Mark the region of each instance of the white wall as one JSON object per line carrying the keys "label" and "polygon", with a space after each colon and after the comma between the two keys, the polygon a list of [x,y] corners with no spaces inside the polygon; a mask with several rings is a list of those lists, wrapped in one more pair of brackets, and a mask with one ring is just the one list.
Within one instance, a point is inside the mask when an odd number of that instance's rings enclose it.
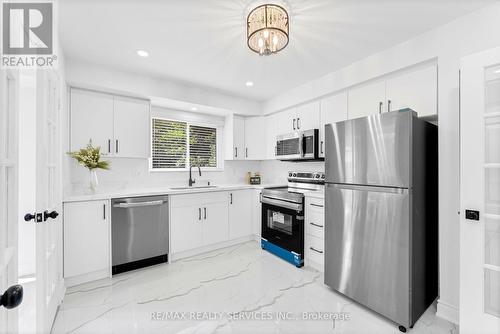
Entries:
{"label": "white wall", "polygon": [[459,59],[466,55],[495,47],[500,45],[500,4],[494,4],[455,20],[445,25],[379,53],[366,58],[342,69],[315,80],[309,82],[267,101],[263,105],[263,113],[268,114],[348,87],[412,65],[436,58],[438,63],[439,155],[439,200],[440,242],[439,249],[440,271],[440,294],[438,306],[438,315],[458,323],[459,287],[459,137]]}
{"label": "white wall", "polygon": [[259,115],[261,112],[261,103],[242,98],[231,96],[216,90],[204,87],[190,86],[184,83],[178,82],[171,80],[155,78],[111,69],[110,68],[74,60],[66,60],[66,75],[68,84],[74,86],[118,93],[128,95],[138,96],[148,98],[173,100],[220,110],[245,115]]}

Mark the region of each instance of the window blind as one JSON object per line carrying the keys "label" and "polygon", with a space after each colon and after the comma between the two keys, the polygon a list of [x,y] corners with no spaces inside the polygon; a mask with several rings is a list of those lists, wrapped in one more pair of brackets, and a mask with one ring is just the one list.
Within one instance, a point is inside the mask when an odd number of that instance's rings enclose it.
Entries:
{"label": "window blind", "polygon": [[217,129],[213,127],[208,127],[189,125],[189,151],[190,163],[192,166],[207,167],[217,167]]}
{"label": "window blind", "polygon": [[187,148],[187,123],[177,121],[154,118],[152,120],[152,169],[167,168],[186,168]]}

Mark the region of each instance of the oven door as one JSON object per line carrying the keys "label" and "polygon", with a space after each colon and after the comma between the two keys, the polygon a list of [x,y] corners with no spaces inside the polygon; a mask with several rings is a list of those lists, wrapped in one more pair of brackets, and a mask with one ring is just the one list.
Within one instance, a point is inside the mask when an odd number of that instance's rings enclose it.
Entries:
{"label": "oven door", "polygon": [[303,257],[304,247],[304,225],[303,208],[302,204],[288,203],[291,205],[284,204],[291,207],[284,207],[279,204],[280,200],[262,197],[262,238],[280,247],[298,254]]}

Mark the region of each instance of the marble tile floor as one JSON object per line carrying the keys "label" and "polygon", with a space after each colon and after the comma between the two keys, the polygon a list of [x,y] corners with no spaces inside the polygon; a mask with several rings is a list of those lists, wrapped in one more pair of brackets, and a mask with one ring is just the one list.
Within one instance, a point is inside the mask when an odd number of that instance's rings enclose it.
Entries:
{"label": "marble tile floor", "polygon": [[[202,333],[400,333],[396,324],[356,304],[330,289],[322,283],[322,274],[310,268],[299,269],[261,249],[257,242],[253,241],[167,264],[160,265],[114,276],[113,278],[90,283],[68,289],[53,326],[53,333],[178,333],[183,334]],[[418,334],[459,333],[455,325],[435,316],[436,308],[432,305],[408,333]],[[304,320],[303,315],[312,318]]]}

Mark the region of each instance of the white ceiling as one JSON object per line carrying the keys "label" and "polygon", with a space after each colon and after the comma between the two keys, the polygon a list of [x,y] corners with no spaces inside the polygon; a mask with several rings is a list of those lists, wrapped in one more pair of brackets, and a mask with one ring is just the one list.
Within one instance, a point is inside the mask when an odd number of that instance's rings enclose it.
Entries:
{"label": "white ceiling", "polygon": [[[135,0],[64,0],[59,2],[60,28],[62,46],[68,58],[79,59],[127,71],[172,79],[217,89],[235,95],[262,101],[310,80],[321,76],[443,24],[497,0],[302,0],[270,1],[284,4],[290,14],[290,43],[281,53],[267,57],[261,57],[249,50],[246,45],[246,29],[245,18],[250,8],[263,1],[241,0]],[[139,58],[135,52],[139,49],[147,50],[151,55],[147,58]],[[245,81],[254,81],[254,86],[250,88],[245,86]]]}

